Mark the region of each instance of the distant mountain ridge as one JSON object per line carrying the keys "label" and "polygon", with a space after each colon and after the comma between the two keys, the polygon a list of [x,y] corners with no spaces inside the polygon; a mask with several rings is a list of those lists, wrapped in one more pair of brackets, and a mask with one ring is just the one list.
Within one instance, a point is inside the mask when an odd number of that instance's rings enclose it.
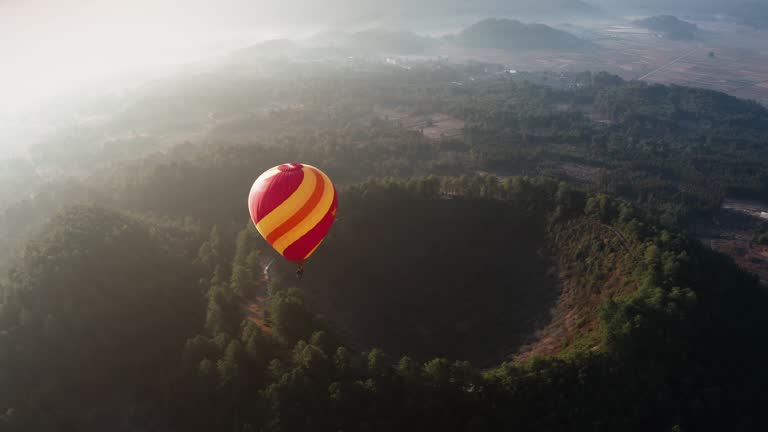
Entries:
{"label": "distant mountain ridge", "polygon": [[452,39],[465,46],[479,48],[492,48],[506,50],[531,49],[558,50],[564,50],[584,47],[587,43],[571,34],[542,24],[534,23],[527,24],[516,20],[506,19],[489,18],[476,23],[466,28]]}
{"label": "distant mountain ridge", "polygon": [[707,19],[716,18],[720,19],[724,17],[734,20],[741,24],[755,28],[768,28],[768,2],[763,0],[640,0],[592,0],[592,2],[607,9],[618,11],[624,11],[628,9],[634,12],[638,12],[654,14],[664,13],[669,14],[681,14],[685,16],[695,16]]}
{"label": "distant mountain ridge", "polygon": [[569,33],[540,23],[526,23],[516,20],[500,18],[489,18],[477,22],[465,28],[458,33],[439,38],[435,38],[406,31],[375,28],[354,32],[333,31],[319,34],[305,41],[292,41],[284,39],[265,41],[234,52],[232,57],[247,59],[258,59],[326,52],[330,55],[350,55],[361,56],[395,54],[403,55],[416,54],[438,54],[441,46],[453,44],[470,48],[485,48],[505,50],[572,50],[588,47],[590,43]]}
{"label": "distant mountain ridge", "polygon": [[581,0],[479,0],[475,1],[457,0],[428,0],[416,2],[405,0],[395,0],[377,3],[348,0],[332,0],[328,6],[345,11],[344,15],[353,20],[386,20],[396,18],[414,19],[455,15],[493,16],[540,17],[550,16],[554,13],[561,15],[590,13],[597,10],[594,6]]}
{"label": "distant mountain ridge", "polygon": [[689,22],[681,20],[674,16],[670,15],[658,15],[634,21],[634,24],[647,29],[661,33],[665,37],[672,39],[686,40],[695,39],[699,30],[698,26]]}

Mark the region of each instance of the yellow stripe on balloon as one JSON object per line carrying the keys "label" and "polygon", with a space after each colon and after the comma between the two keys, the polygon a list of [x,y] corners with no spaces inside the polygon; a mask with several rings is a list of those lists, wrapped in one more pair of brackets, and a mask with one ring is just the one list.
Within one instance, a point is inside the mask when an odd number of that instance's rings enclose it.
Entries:
{"label": "yellow stripe on balloon", "polygon": [[312,167],[304,166],[302,168],[304,175],[303,181],[295,191],[282,203],[262,219],[259,222],[256,226],[258,230],[264,238],[268,237],[270,233],[280,226],[287,219],[300,210],[312,194],[319,178],[311,172]]}
{"label": "yellow stripe on balloon", "polygon": [[[335,191],[332,182],[325,174],[318,170],[316,171],[324,181],[324,189],[322,198],[318,204],[308,216],[291,230],[279,238],[271,245],[282,255],[287,248],[306,234],[322,220],[330,209],[333,202]],[[314,169],[313,166],[308,168]]]}

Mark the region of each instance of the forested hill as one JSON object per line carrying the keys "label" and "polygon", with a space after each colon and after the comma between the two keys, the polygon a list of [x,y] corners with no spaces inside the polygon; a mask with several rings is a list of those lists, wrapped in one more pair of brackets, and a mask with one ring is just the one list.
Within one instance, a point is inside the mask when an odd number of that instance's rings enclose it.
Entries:
{"label": "forested hill", "polygon": [[[515,178],[501,184],[490,177],[368,182],[342,191],[339,224],[308,267],[306,286],[285,278],[265,287],[259,263],[271,256],[250,224],[238,232],[218,226],[209,232],[194,223],[153,220],[96,207],[74,207],[59,214],[27,248],[4,289],[11,294],[0,312],[0,421],[4,430],[380,430],[711,430],[760,428],[768,376],[760,372],[765,349],[766,292],[730,261],[673,231],[662,229],[629,204],[601,195],[584,194],[552,180]],[[521,314],[518,294],[547,288],[530,277],[546,270],[523,252],[548,255],[568,285],[554,306],[567,312],[560,323],[555,318],[526,352],[553,355],[522,363],[506,363],[484,373],[457,358],[418,359],[389,355],[375,348],[348,346],[344,334],[335,333],[332,313],[357,308],[381,318],[377,324],[390,327],[402,316],[402,329],[418,317],[433,332],[450,347],[450,337],[506,338],[520,328],[506,320],[503,307]],[[401,263],[392,258],[419,233],[431,239],[446,232],[472,208],[476,222],[457,229],[450,242],[435,241],[436,247],[451,247],[445,254],[403,251]],[[267,292],[266,323],[247,320],[250,302]],[[382,302],[361,302],[354,290],[388,289],[396,291]],[[430,280],[451,288],[446,294],[462,302],[449,310]],[[322,319],[315,316],[313,306],[326,291],[331,304]],[[369,343],[377,338],[397,348],[384,329],[367,328]],[[412,275],[393,267],[390,279],[365,279],[398,264],[415,269]],[[525,236],[546,236],[545,249],[534,252]],[[415,299],[421,311],[402,309],[392,298]],[[354,262],[356,255],[383,258],[375,263]],[[557,339],[560,346],[552,347],[553,329],[571,337]],[[493,300],[499,313],[486,316],[484,308]],[[426,229],[420,218],[436,219],[435,227]],[[230,221],[243,224],[240,211],[230,214]],[[502,276],[494,261],[507,258]],[[477,285],[464,278],[476,271]],[[390,228],[377,222],[389,215]],[[546,301],[537,306],[547,316]],[[370,247],[351,246],[353,239]]]}
{"label": "forested hill", "polygon": [[558,30],[543,24],[526,24],[516,20],[490,18],[471,25],[454,37],[456,41],[467,46],[478,48],[493,48],[505,50],[567,50],[586,47],[588,43],[566,32]]}

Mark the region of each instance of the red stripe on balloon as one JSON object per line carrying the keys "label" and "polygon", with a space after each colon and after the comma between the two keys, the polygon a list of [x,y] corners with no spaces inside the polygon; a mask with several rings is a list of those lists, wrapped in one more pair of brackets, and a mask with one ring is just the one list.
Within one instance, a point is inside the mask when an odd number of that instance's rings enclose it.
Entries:
{"label": "red stripe on balloon", "polygon": [[286,248],[282,255],[287,259],[296,262],[303,262],[307,256],[325,237],[329,231],[335,219],[336,210],[338,205],[338,196],[334,189],[334,198],[331,206],[321,221],[306,234]]}
{"label": "red stripe on balloon", "polygon": [[264,180],[257,182],[253,187],[250,194],[249,204],[252,218],[256,224],[281,204],[292,195],[301,184],[304,179],[304,171],[300,169],[294,170],[284,170]]}

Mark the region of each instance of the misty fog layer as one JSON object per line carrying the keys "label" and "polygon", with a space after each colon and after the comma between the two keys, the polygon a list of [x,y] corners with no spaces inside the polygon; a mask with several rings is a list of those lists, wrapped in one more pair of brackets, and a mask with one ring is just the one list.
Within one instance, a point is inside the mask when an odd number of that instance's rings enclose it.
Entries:
{"label": "misty fog layer", "polygon": [[134,83],[168,70],[171,66],[203,59],[265,39],[304,36],[332,28],[345,30],[379,26],[423,32],[452,32],[474,20],[495,16],[548,22],[601,16],[603,12],[642,11],[688,11],[690,15],[730,13],[755,21],[765,1],[628,0],[623,2],[568,0],[547,0],[417,1],[395,0],[388,2],[341,0],[318,1],[302,0],[270,1],[227,0],[218,2],[195,0],[181,3],[173,0],[148,1],[42,0],[6,0],[0,4],[0,53],[4,66],[0,71],[0,90],[5,96],[0,103],[0,119],[49,103],[52,96],[65,92],[80,92],[83,85],[107,87],[129,82]]}

